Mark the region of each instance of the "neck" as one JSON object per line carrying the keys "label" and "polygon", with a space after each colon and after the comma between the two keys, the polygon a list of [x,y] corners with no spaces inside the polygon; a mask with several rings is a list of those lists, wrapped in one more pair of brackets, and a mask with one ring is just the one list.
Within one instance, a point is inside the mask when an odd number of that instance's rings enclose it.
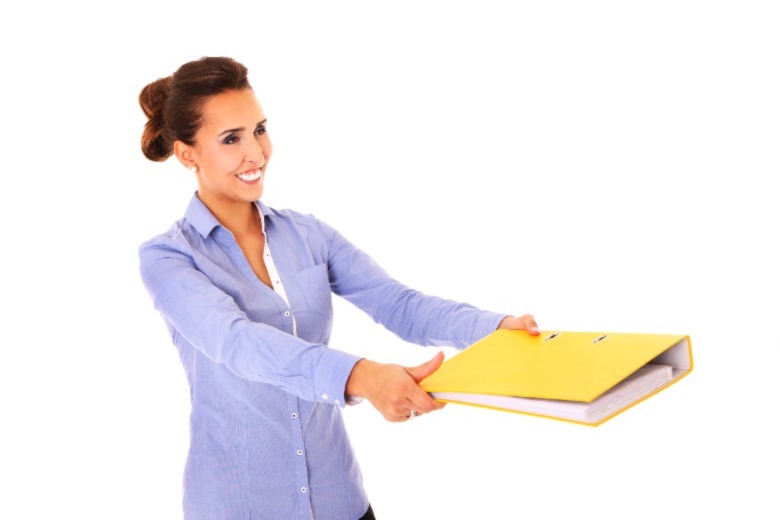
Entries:
{"label": "neck", "polygon": [[237,201],[213,200],[209,197],[203,195],[199,190],[198,197],[212,213],[220,223],[224,227],[230,231],[235,236],[243,236],[250,233],[257,233],[261,228],[258,211],[255,204],[251,202]]}

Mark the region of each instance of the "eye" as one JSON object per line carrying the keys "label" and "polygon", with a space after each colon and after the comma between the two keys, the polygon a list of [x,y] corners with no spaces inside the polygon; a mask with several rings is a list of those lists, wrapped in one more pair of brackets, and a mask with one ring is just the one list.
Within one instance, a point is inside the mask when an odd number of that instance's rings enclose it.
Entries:
{"label": "eye", "polygon": [[261,124],[257,126],[257,127],[255,130],[255,135],[258,136],[265,134],[267,131],[264,125]]}
{"label": "eye", "polygon": [[232,144],[238,141],[238,137],[234,134],[230,134],[223,139],[223,144]]}

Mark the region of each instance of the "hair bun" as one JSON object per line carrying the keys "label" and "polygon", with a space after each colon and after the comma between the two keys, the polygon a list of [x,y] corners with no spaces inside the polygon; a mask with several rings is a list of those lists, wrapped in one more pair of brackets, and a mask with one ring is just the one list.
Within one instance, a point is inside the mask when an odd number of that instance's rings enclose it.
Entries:
{"label": "hair bun", "polygon": [[169,76],[157,80],[145,86],[142,90],[139,97],[139,102],[144,113],[149,118],[153,118],[157,116],[161,116],[166,101],[170,92],[173,77]]}
{"label": "hair bun", "polygon": [[165,161],[173,152],[173,141],[166,133],[164,121],[164,108],[170,92],[173,77],[169,76],[157,80],[145,86],[139,96],[139,103],[148,120],[145,125],[142,137],[142,151],[147,158],[154,161]]}

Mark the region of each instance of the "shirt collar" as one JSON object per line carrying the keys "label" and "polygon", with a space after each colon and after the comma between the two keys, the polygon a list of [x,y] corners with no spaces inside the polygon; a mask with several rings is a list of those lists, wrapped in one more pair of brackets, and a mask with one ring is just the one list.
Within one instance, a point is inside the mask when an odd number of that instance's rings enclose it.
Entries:
{"label": "shirt collar", "polygon": [[272,215],[272,211],[259,200],[258,199],[255,203],[257,207],[260,217],[262,228],[263,233],[265,236],[266,226],[266,218]]}
{"label": "shirt collar", "polygon": [[[185,219],[206,239],[214,228],[221,225],[217,219],[206,206],[198,197],[196,191],[192,197],[185,214]],[[259,200],[255,202],[260,215],[263,231],[265,234],[265,219],[274,212]]]}

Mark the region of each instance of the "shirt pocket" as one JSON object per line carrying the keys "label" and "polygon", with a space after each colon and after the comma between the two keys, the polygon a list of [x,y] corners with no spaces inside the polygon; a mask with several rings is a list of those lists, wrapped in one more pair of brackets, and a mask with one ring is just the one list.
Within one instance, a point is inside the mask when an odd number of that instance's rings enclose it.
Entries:
{"label": "shirt pocket", "polygon": [[310,311],[325,317],[332,317],[332,307],[331,290],[328,273],[327,264],[321,264],[301,270],[295,273],[295,279]]}

